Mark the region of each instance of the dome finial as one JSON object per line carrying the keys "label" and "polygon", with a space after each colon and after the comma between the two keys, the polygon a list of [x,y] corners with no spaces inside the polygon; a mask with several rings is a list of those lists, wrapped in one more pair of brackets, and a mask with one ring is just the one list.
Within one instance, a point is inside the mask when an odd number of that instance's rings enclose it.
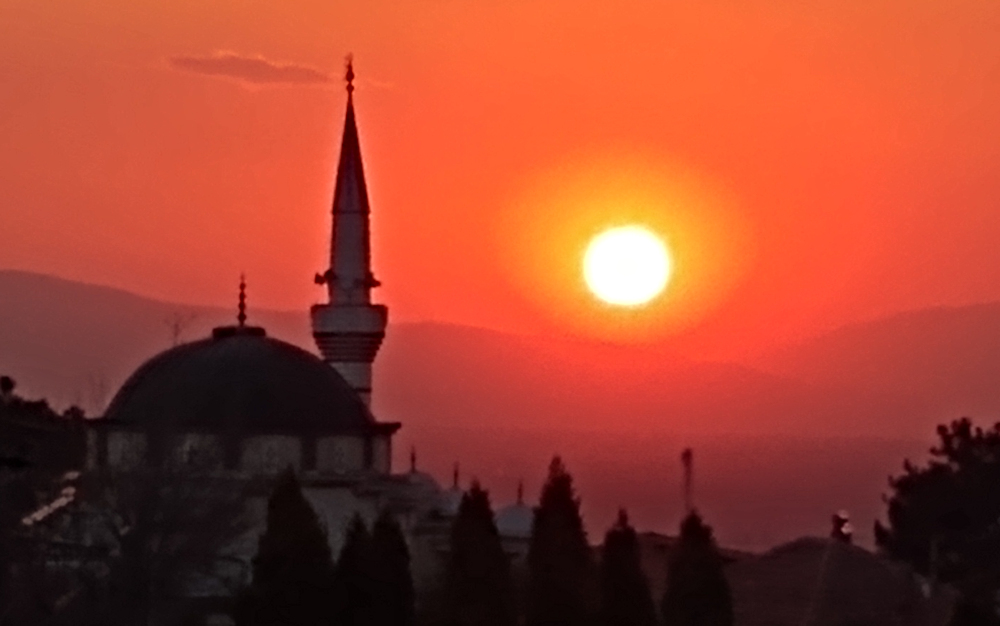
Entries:
{"label": "dome finial", "polygon": [[455,462],[453,469],[453,486],[454,490],[459,488],[459,462]]}
{"label": "dome finial", "polygon": [[517,505],[524,505],[524,485],[523,480],[519,480],[517,491]]}
{"label": "dome finial", "polygon": [[245,327],[245,323],[247,318],[246,313],[246,289],[245,274],[241,273],[239,289],[239,295],[238,314],[237,318],[239,327],[241,328]]}
{"label": "dome finial", "polygon": [[411,446],[410,457],[410,469],[411,473],[415,473],[417,470],[417,455],[416,451],[415,446]]}
{"label": "dome finial", "polygon": [[353,69],[353,54],[348,54],[346,58],[346,71],[345,78],[347,85],[346,89],[349,95],[353,92],[354,88],[353,83],[355,76]]}

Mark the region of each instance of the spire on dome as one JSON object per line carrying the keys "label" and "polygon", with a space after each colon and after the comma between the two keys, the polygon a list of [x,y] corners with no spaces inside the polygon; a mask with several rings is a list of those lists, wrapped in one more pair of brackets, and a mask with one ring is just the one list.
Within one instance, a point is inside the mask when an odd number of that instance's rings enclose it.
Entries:
{"label": "spire on dome", "polygon": [[411,473],[415,473],[417,470],[417,455],[416,451],[415,446],[412,446],[410,453],[410,469]]}
{"label": "spire on dome", "polygon": [[516,502],[519,506],[524,504],[524,485],[523,480],[520,480],[518,484],[517,493],[517,498]]}
{"label": "spire on dome", "polygon": [[453,489],[459,489],[459,462],[455,462],[453,469],[453,486],[452,484]]}
{"label": "spire on dome", "polygon": [[241,328],[245,327],[245,323],[247,318],[246,313],[246,291],[245,274],[241,274],[239,288],[238,313],[237,317],[238,325]]}

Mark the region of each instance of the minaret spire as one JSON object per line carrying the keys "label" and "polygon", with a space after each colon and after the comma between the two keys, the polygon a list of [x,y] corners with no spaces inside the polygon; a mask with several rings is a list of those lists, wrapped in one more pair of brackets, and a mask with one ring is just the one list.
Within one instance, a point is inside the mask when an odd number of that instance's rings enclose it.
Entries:
{"label": "minaret spire", "polygon": [[386,306],[371,304],[371,290],[379,285],[371,270],[370,246],[369,203],[363,168],[353,102],[354,80],[353,60],[348,56],[345,77],[347,96],[347,105],[332,207],[333,214],[330,257],[330,264],[324,272],[316,275],[316,282],[327,287],[328,303],[314,306],[312,310],[313,335],[324,358],[357,392],[366,403],[370,403],[372,380],[372,364],[383,339],[387,320]]}

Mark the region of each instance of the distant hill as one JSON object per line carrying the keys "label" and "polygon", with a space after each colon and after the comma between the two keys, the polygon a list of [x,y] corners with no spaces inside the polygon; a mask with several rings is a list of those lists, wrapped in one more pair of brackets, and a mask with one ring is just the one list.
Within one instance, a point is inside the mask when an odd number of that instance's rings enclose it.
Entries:
{"label": "distant hill", "polygon": [[917,424],[924,430],[937,421],[967,415],[990,421],[1000,420],[1000,302],[959,307],[942,307],[906,312],[875,321],[849,325],[797,345],[781,347],[756,365],[777,375],[790,376],[819,388],[842,391],[886,405],[896,404],[897,412],[881,416],[895,429]]}
{"label": "distant hill", "polygon": [[[420,467],[448,477],[453,460],[463,462],[463,477],[478,476],[493,490],[497,504],[512,499],[518,479],[525,478],[529,494],[538,487],[551,454],[561,453],[577,476],[585,510],[598,532],[613,521],[617,505],[628,506],[637,525],[671,532],[678,518],[679,452],[684,446],[695,445],[699,504],[724,541],[738,547],[763,547],[798,534],[825,534],[830,512],[844,507],[854,512],[862,541],[879,511],[887,475],[900,467],[904,456],[918,455],[930,445],[934,424],[964,412],[994,416],[1000,406],[990,380],[999,380],[1000,305],[977,308],[923,312],[841,330],[752,364],[690,362],[655,347],[641,349],[566,338],[516,336],[482,329],[432,323],[391,325],[376,365],[375,411],[383,419],[404,422],[395,450],[397,466],[405,465],[410,446],[417,446]],[[0,271],[0,372],[15,376],[25,397],[49,397],[58,409],[77,402],[93,414],[142,361],[175,343],[205,337],[213,326],[232,323],[235,311],[160,302],[118,290],[23,272]],[[306,313],[251,309],[251,322],[266,327],[269,334],[313,350]]]}

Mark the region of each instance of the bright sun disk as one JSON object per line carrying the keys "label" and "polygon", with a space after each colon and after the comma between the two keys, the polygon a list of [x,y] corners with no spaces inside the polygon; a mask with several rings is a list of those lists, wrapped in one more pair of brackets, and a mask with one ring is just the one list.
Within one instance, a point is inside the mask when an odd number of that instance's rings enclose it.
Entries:
{"label": "bright sun disk", "polygon": [[647,228],[636,225],[611,228],[599,234],[592,239],[584,255],[583,272],[586,284],[597,297],[610,304],[622,306],[637,306],[648,302],[663,291],[669,280],[672,268],[671,258],[663,240]]}

